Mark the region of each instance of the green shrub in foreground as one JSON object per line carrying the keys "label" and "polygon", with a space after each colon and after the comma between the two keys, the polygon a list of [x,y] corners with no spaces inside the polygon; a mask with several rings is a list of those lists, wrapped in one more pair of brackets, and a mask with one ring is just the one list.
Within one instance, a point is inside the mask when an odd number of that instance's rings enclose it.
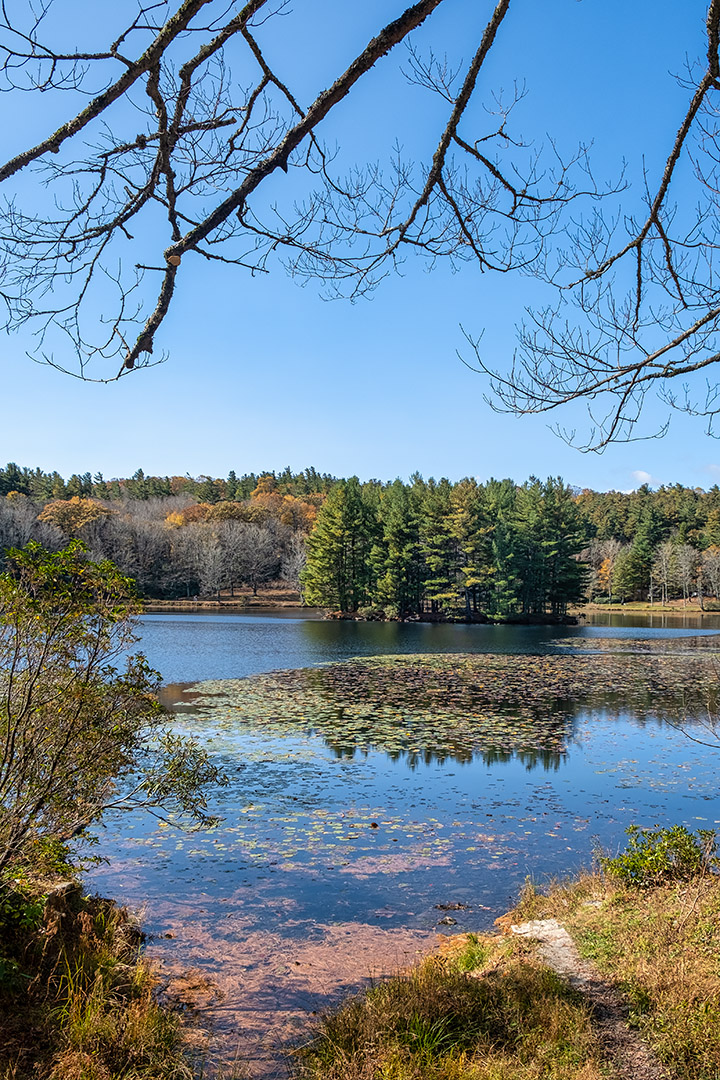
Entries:
{"label": "green shrub in foreground", "polygon": [[670,828],[642,828],[632,825],[626,831],[629,839],[626,851],[615,857],[601,857],[600,862],[604,871],[624,883],[638,888],[651,887],[672,881],[686,880],[699,874],[716,871],[720,861],[716,854],[717,847],[715,830],[699,830],[696,834],[689,831],[685,826],[675,825]]}

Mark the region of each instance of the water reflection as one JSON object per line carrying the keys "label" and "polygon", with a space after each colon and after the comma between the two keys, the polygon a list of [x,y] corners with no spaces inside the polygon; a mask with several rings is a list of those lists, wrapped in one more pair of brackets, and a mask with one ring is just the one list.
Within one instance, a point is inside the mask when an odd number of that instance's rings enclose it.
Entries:
{"label": "water reflection", "polygon": [[323,621],[262,615],[147,615],[140,620],[141,647],[167,682],[194,682],[206,679],[236,678],[278,669],[294,669],[359,656],[430,653],[493,653],[523,655],[555,652],[558,642],[588,646],[605,637],[628,636],[638,639],[682,637],[715,632],[720,626],[720,616],[684,620],[681,629],[663,629],[647,622],[647,628],[631,630],[632,623],[616,621],[623,616],[598,615],[591,618],[605,622],[566,627],[536,627]]}
{"label": "water reflection", "polygon": [[[212,833],[182,834],[142,815],[109,820],[98,850],[110,860],[90,874],[96,888],[143,909],[152,953],[170,974],[192,967],[226,995],[204,1006],[202,1024],[216,1031],[231,1057],[237,1044],[261,1065],[315,1008],[325,1008],[369,973],[400,964],[441,931],[435,904],[462,903],[453,931],[485,930],[512,902],[525,877],[572,873],[590,860],[593,838],[614,852],[622,842],[628,824],[719,827],[720,749],[696,745],[673,725],[683,715],[704,715],[716,677],[712,654],[687,642],[693,655],[662,654],[669,631],[648,626],[627,642],[627,629],[575,628],[420,627],[315,623],[205,616],[200,621],[169,619],[143,624],[150,661],[178,680],[234,675],[233,682],[207,682],[187,694],[182,686],[167,686],[166,701],[189,704],[178,712],[177,726],[198,736],[232,778],[210,807],[225,819]],[[359,660],[303,672],[269,670],[343,659],[351,651]],[[596,649],[596,653],[568,653],[567,646]],[[238,680],[263,665],[266,675]],[[597,643],[616,638],[619,650]]]}
{"label": "water reflection", "polygon": [[682,719],[690,723],[716,709],[717,680],[713,654],[682,655],[626,654],[614,650],[603,654],[560,654],[541,656],[456,654],[452,655],[387,656],[333,663],[322,668],[275,672],[242,680],[207,681],[193,688],[192,700],[198,732],[207,724],[231,753],[234,737],[247,730],[278,736],[317,735],[338,759],[349,760],[373,750],[382,750],[393,761],[404,760],[410,769],[433,762],[469,763],[477,757],[489,765],[521,755],[526,767],[558,768],[574,735],[577,716],[591,712],[621,715],[642,725],[648,721],[675,723]]}

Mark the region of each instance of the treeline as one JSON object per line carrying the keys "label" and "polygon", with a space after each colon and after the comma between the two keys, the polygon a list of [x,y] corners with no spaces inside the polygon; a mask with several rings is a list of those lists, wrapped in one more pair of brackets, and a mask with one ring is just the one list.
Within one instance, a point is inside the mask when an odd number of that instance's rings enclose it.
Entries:
{"label": "treeline", "polygon": [[390,484],[361,483],[355,478],[337,483],[325,500],[307,544],[307,564],[302,578],[306,603],[348,612],[399,618],[431,616],[467,618],[564,616],[568,606],[582,599],[587,567],[578,559],[586,541],[575,492],[558,478],[542,482],[534,478],[519,486],[509,479],[481,484],[468,478],[452,485],[448,480],[426,482],[417,474],[408,485],[398,480]]}
{"label": "treeline", "polygon": [[0,470],[0,550],[35,539],[56,551],[75,535],[84,540],[95,558],[111,558],[150,597],[212,596],[242,585],[255,589],[277,579],[303,591],[306,602],[348,612],[363,610],[399,617],[436,615],[453,617],[562,615],[568,605],[585,597],[599,602],[720,597],[720,487],[703,490],[674,485],[652,490],[646,485],[628,493],[578,490],[558,479],[542,482],[425,480],[417,474],[406,483],[338,479],[312,469],[296,472],[228,474],[227,478],[149,476],[139,469],[132,477],[106,480],[98,473],[64,477],[11,464]]}
{"label": "treeline", "polygon": [[47,473],[38,468],[31,469],[10,462],[4,469],[0,468],[0,497],[16,492],[40,502],[78,497],[112,501],[145,500],[187,495],[196,501],[213,504],[223,501],[248,501],[262,478],[271,477],[279,494],[300,497],[309,495],[326,494],[337,480],[328,474],[320,474],[313,467],[294,474],[289,467],[278,473],[245,473],[239,477],[232,469],[225,480],[204,475],[196,478],[188,476],[148,476],[141,468],[131,477],[106,480],[101,472],[74,474],[66,481],[58,472]]}
{"label": "treeline", "polygon": [[94,560],[110,559],[126,574],[134,578],[142,595],[150,598],[215,597],[223,590],[247,585],[256,592],[261,585],[281,580],[297,590],[305,558],[305,539],[315,520],[323,495],[313,493],[303,498],[278,492],[272,476],[261,477],[247,500],[199,502],[187,494],[134,499],[108,500],[80,495],[44,501],[14,490],[0,498],[0,568],[4,550],[35,540],[51,551],[61,550],[71,537],[83,540]]}

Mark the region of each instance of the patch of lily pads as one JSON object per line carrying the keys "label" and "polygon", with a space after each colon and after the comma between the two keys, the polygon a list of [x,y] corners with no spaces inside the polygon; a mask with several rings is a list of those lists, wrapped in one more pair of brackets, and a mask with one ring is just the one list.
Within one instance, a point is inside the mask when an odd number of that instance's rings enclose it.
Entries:
{"label": "patch of lily pads", "polygon": [[338,757],[376,750],[414,760],[469,760],[480,754],[488,763],[518,755],[532,764],[539,757],[547,767],[564,756],[576,716],[584,710],[628,715],[638,720],[689,721],[714,709],[717,674],[712,655],[616,654],[610,649],[600,654],[521,656],[485,654],[395,655],[350,660],[307,669],[280,671],[238,680],[205,681],[193,687],[193,707],[221,731],[251,730],[273,736],[321,736]]}

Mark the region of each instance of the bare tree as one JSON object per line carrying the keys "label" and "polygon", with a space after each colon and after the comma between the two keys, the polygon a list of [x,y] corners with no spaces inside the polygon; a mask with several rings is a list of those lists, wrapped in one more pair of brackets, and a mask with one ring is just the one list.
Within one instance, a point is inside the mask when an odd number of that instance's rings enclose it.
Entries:
{"label": "bare tree", "polygon": [[671,591],[676,587],[678,574],[677,555],[677,547],[672,541],[666,541],[658,545],[655,554],[652,569],[652,579],[660,585],[662,604],[667,604]]}
{"label": "bare tree", "polygon": [[682,592],[684,606],[692,593],[698,576],[700,557],[698,551],[689,544],[680,544],[676,550],[677,576]]}
{"label": "bare tree", "polygon": [[706,583],[709,587],[709,592],[716,600],[720,599],[720,547],[714,545],[702,552],[702,572]]}
{"label": "bare tree", "polygon": [[[0,88],[12,96],[41,92],[53,105],[66,100],[66,122],[0,166],[0,181],[7,193],[0,235],[1,294],[7,329],[30,328],[36,335],[36,356],[81,376],[113,377],[152,362],[160,332],[188,262],[218,262],[250,275],[267,272],[279,252],[293,273],[319,279],[332,291],[355,296],[370,289],[409,252],[499,271],[529,267],[541,257],[567,203],[580,194],[599,194],[581,167],[583,193],[574,187],[574,166],[584,162],[583,150],[571,161],[542,161],[509,132],[508,117],[515,98],[503,104],[497,87],[479,92],[480,73],[502,30],[511,0],[452,6],[449,0],[420,0],[397,12],[309,103],[291,86],[292,74],[275,69],[265,46],[279,26],[293,26],[287,0],[140,0],[136,7],[127,0],[112,5],[115,39],[66,51],[57,46],[64,12],[50,0],[16,0],[0,6]],[[408,48],[405,74],[418,89],[438,95],[444,110],[431,160],[416,166],[396,155],[389,166],[352,162],[350,146],[343,142],[342,163],[321,141],[330,116],[335,119],[350,91],[403,42]],[[443,6],[458,20],[472,56],[456,64],[436,57],[429,44],[433,13]],[[325,49],[322,25],[314,37]],[[381,96],[374,107],[382,113],[387,105]],[[411,131],[417,109],[410,108],[408,122]]]}
{"label": "bare tree", "polygon": [[194,595],[199,586],[198,566],[202,556],[202,544],[203,530],[200,524],[191,524],[183,527],[177,527],[169,530],[171,554],[171,561],[175,580],[183,585],[187,596]]}
{"label": "bare tree", "polygon": [[23,547],[31,540],[36,540],[49,550],[58,550],[65,542],[65,538],[58,528],[48,523],[38,521],[37,517],[40,507],[24,495],[0,499],[0,565],[2,561],[2,552],[8,548]]}
{"label": "bare tree", "polygon": [[[713,381],[711,370],[720,362],[720,288],[717,261],[720,242],[720,0],[711,0],[708,6],[703,60],[689,64],[680,81],[688,94],[688,105],[669,144],[666,161],[660,177],[647,177],[642,201],[633,209],[626,194],[611,213],[609,205],[580,219],[565,235],[561,260],[542,268],[546,281],[559,290],[557,299],[541,310],[529,311],[511,370],[503,372],[484,363],[478,341],[471,339],[480,369],[491,376],[492,401],[497,409],[518,414],[547,412],[574,401],[586,402],[590,423],[587,435],[576,439],[576,431],[557,427],[558,434],[583,449],[601,449],[612,441],[644,437],[637,427],[647,393],[655,390],[666,404],[706,418],[708,434],[720,409],[720,383]],[[686,381],[694,372],[707,372],[710,378],[696,393]],[[647,434],[664,434],[668,422]]]}
{"label": "bare tree", "polygon": [[221,590],[229,579],[228,560],[228,555],[217,528],[204,524],[197,526],[195,560],[195,566],[198,576],[202,595],[214,595],[219,599]]}
{"label": "bare tree", "polygon": [[232,523],[232,530],[227,534],[232,546],[228,553],[233,569],[233,579],[249,585],[256,595],[260,585],[276,579],[280,566],[280,555],[277,540],[270,528],[249,523]]}
{"label": "bare tree", "polygon": [[612,596],[615,564],[623,545],[615,538],[604,540],[592,538],[584,551],[579,554],[580,561],[587,563],[590,569],[590,578],[588,584],[589,595],[593,596],[605,592],[609,600]]}
{"label": "bare tree", "polygon": [[295,589],[300,589],[301,581],[301,574],[307,562],[307,555],[306,536],[301,532],[295,532],[291,538],[281,563],[281,575],[284,581]]}

